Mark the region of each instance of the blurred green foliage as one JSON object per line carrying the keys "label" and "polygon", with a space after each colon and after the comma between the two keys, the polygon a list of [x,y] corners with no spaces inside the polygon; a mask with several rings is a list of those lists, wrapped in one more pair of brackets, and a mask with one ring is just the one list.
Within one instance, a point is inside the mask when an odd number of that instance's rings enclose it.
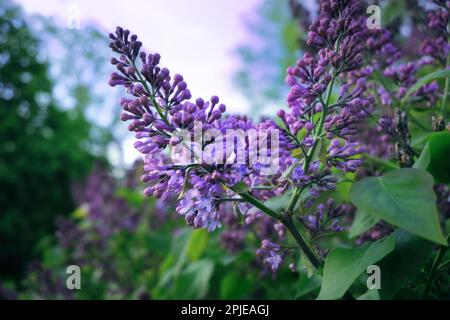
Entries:
{"label": "blurred green foliage", "polygon": [[[298,273],[291,272],[288,268],[284,268],[276,276],[270,273],[263,273],[255,255],[256,246],[248,245],[244,250],[234,254],[227,253],[220,244],[220,231],[209,233],[205,230],[193,230],[185,225],[183,219],[175,217],[173,208],[167,203],[165,223],[155,228],[152,223],[156,218],[158,207],[153,199],[149,199],[139,194],[141,198],[140,203],[146,206],[139,209],[140,217],[137,230],[133,231],[119,230],[100,246],[94,244],[98,236],[88,215],[73,214],[73,220],[85,234],[83,239],[92,239],[92,243],[87,247],[81,263],[81,290],[70,291],[64,286],[67,278],[66,268],[74,262],[75,251],[53,244],[48,243],[45,247],[41,268],[30,273],[23,284],[24,289],[18,297],[24,299],[193,299],[286,299],[313,298],[317,296],[320,285],[320,277],[308,276],[305,267],[299,262]],[[129,203],[135,205],[137,201],[137,194],[120,189],[119,194]],[[248,244],[255,243],[252,233],[248,234]]]}
{"label": "blurred green foliage", "polygon": [[20,9],[6,0],[2,0],[0,8],[0,171],[0,279],[15,278],[19,277],[30,260],[36,255],[34,247],[41,238],[53,230],[53,220],[56,215],[67,214],[74,209],[70,192],[71,183],[85,175],[89,170],[94,159],[91,151],[90,133],[92,126],[78,109],[62,110],[56,105],[52,92],[53,85],[48,74],[48,64],[41,59],[39,41],[33,37]]}

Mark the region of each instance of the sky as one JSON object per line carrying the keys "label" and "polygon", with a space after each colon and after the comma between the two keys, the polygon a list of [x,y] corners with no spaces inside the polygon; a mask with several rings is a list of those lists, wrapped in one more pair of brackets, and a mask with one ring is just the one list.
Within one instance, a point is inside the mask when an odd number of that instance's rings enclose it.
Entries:
{"label": "sky", "polygon": [[[136,33],[144,44],[146,50],[160,53],[162,57],[161,63],[172,71],[183,75],[194,97],[207,97],[218,94],[231,112],[245,113],[249,107],[249,101],[232,85],[232,77],[238,64],[238,58],[234,53],[236,48],[244,42],[248,41],[244,21],[254,10],[260,0],[118,0],[16,0],[28,14],[40,14],[51,18],[67,28],[79,27],[82,32],[83,26],[95,24],[103,30],[113,31],[119,25]],[[130,134],[130,138],[123,142],[125,162],[129,164],[139,155],[132,145],[133,138]]]}
{"label": "sky", "polygon": [[237,64],[237,57],[233,53],[237,46],[246,40],[243,20],[245,16],[252,13],[253,9],[260,0],[128,0],[124,1],[98,0],[15,0],[24,8],[27,13],[37,13],[55,18],[63,25],[79,26],[82,30],[83,25],[95,23],[103,29],[113,31],[117,25],[127,28],[139,36],[147,50],[160,53],[162,57],[162,63],[174,73],[179,73],[184,76],[194,96],[208,97],[212,95],[219,95],[231,111],[245,112],[248,107],[248,102],[232,85],[231,78]]}

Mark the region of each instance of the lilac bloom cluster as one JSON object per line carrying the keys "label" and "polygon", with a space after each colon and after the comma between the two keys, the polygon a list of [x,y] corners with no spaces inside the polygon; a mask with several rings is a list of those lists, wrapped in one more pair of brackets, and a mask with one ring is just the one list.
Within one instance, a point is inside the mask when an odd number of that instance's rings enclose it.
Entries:
{"label": "lilac bloom cluster", "polygon": [[320,203],[322,204],[317,205],[315,212],[312,214],[304,216],[300,218],[300,222],[309,230],[314,238],[328,234],[332,233],[331,234],[344,231],[345,229],[341,224],[339,220],[340,217],[344,216],[353,210],[352,206],[343,204],[344,205],[337,205],[333,199],[329,199],[326,204]]}
{"label": "lilac bloom cluster", "polygon": [[[380,87],[378,90],[381,102],[385,106],[391,106],[395,101],[403,99],[408,90],[417,82],[416,74],[422,67],[436,62],[444,66],[447,64],[447,58],[450,52],[450,46],[448,42],[448,38],[449,10],[448,1],[439,1],[431,0],[440,7],[428,12],[428,17],[427,30],[429,34],[423,41],[420,47],[421,58],[415,61],[406,63],[396,63],[401,59],[403,55],[394,43],[390,32],[386,30],[371,30],[367,32],[366,48],[367,52],[371,54],[375,62],[374,67],[385,67],[383,75],[388,78],[394,81],[398,88],[395,92],[389,92],[385,87]],[[438,82],[434,81],[419,88],[412,96],[414,102],[419,102],[424,103],[427,108],[434,106],[439,96],[439,87]]]}
{"label": "lilac bloom cluster", "polygon": [[394,45],[392,33],[385,29],[376,29],[374,30],[367,30],[366,37],[367,37],[365,45],[366,47],[366,51],[371,53],[371,58],[372,65],[376,68],[384,68],[391,65],[397,61],[401,58],[401,53],[399,49]]}
{"label": "lilac bloom cluster", "polygon": [[[411,166],[415,152],[411,147],[410,135],[408,129],[408,115],[399,109],[407,93],[418,81],[417,76],[420,70],[425,66],[439,60],[433,54],[443,51],[436,49],[428,49],[429,54],[422,50],[422,57],[415,61],[409,62],[402,61],[404,55],[394,43],[392,34],[386,30],[365,30],[365,52],[368,60],[372,60],[372,66],[366,67],[367,77],[374,79],[384,77],[389,79],[392,85],[386,85],[386,81],[381,81],[381,86],[373,82],[369,82],[368,87],[379,101],[382,107],[380,119],[377,124],[380,135],[384,136],[383,141],[391,140],[396,146],[396,157],[400,162],[402,166]],[[415,108],[431,108],[435,106],[440,94],[440,88],[436,80],[421,87],[410,95],[407,102],[413,104]],[[449,10],[442,8],[429,13],[430,17],[428,26],[437,29],[433,32],[442,34],[447,33],[446,28],[449,19],[442,13]],[[435,37],[428,37],[424,40],[423,49],[437,43]],[[445,2],[438,4],[445,7]],[[381,73],[375,70],[383,70]],[[449,55],[447,51],[445,58]]]}
{"label": "lilac bloom cluster", "polygon": [[424,41],[421,47],[421,53],[430,56],[443,66],[447,65],[447,58],[450,52],[450,45],[448,40],[449,34],[448,26],[449,24],[450,5],[448,1],[432,1],[440,7],[428,13],[428,22],[427,24],[428,30],[431,36]]}
{"label": "lilac bloom cluster", "polygon": [[[321,191],[333,189],[337,180],[330,175],[333,166],[347,172],[354,172],[363,163],[358,157],[363,151],[361,145],[357,143],[358,125],[367,115],[367,111],[373,107],[374,98],[366,94],[368,81],[363,75],[347,77],[352,71],[359,70],[362,65],[362,52],[364,47],[361,39],[364,33],[364,20],[361,8],[356,1],[321,1],[319,15],[311,26],[308,36],[308,45],[319,48],[317,58],[307,53],[292,67],[288,69],[287,83],[291,88],[287,100],[290,111],[281,110],[278,114],[284,124],[286,134],[293,149],[300,149],[304,157],[298,161],[291,177],[297,187],[303,188],[307,186],[312,187],[312,195],[317,196]],[[308,159],[316,152],[318,142],[324,139],[332,140],[328,149],[326,162]],[[342,82],[339,96],[333,101],[333,87],[339,78]]]}
{"label": "lilac bloom cluster", "polygon": [[[276,130],[276,126],[269,121],[256,125],[244,116],[224,116],[226,106],[220,103],[218,96],[213,96],[208,102],[200,98],[191,103],[191,94],[182,76],[176,74],[172,76],[167,68],[160,67],[160,56],[156,54],[147,54],[141,50],[142,44],[130,32],[119,27],[115,34],[111,34],[111,49],[120,55],[118,59],[114,58],[111,62],[119,71],[112,74],[110,82],[112,86],[124,86],[131,97],[120,100],[124,111],[121,116],[122,120],[130,122],[129,130],[134,132],[138,140],[135,144],[136,149],[145,156],[143,181],[150,185],[145,191],[145,195],[153,195],[164,200],[174,194],[180,195],[180,201],[176,211],[184,217],[188,225],[198,228],[206,228],[211,231],[221,226],[219,211],[222,198],[234,195],[232,191],[224,186],[232,187],[239,182],[243,182],[250,186],[267,183],[269,179],[260,175],[260,170],[271,164],[248,165],[250,154],[247,140],[243,145],[235,144],[223,150],[213,150],[213,154],[223,151],[223,163],[216,163],[203,154],[199,157],[197,153],[208,147],[214,140],[193,141],[188,138],[196,137],[195,124],[200,122],[202,133],[212,129],[224,134],[225,138],[227,130],[238,130],[242,132],[266,130],[270,135],[270,130]],[[179,147],[192,162],[186,164],[172,163],[167,155],[168,150]],[[280,141],[280,172],[290,165],[290,152],[284,148]],[[264,199],[277,194],[277,190],[254,192],[254,196]],[[247,165],[243,165],[231,160],[239,151],[243,151]],[[282,174],[275,172],[272,178],[276,180]],[[187,138],[180,133],[186,131],[191,135]]]}

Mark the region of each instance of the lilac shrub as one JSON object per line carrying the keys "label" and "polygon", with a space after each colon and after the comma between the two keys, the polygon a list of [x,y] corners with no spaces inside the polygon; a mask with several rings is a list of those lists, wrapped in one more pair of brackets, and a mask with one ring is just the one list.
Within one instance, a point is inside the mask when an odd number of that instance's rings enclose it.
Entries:
{"label": "lilac shrub", "polygon": [[[185,217],[187,224],[197,228],[204,227],[211,231],[221,226],[218,210],[225,198],[235,197],[248,202],[263,212],[284,223],[292,225],[292,213],[301,194],[308,189],[312,197],[317,198],[322,192],[334,189],[338,179],[330,175],[333,168],[345,172],[355,172],[363,162],[358,156],[363,150],[356,138],[358,125],[368,114],[362,110],[373,108],[373,98],[365,94],[368,80],[363,76],[346,79],[346,74],[361,67],[362,60],[364,21],[362,9],[353,1],[337,5],[333,2],[323,1],[321,5],[318,19],[313,23],[307,44],[320,48],[316,58],[307,53],[294,67],[288,69],[287,83],[292,87],[288,99],[289,112],[282,110],[277,114],[283,122],[282,127],[270,120],[257,124],[244,117],[236,116],[223,116],[226,108],[215,96],[205,102],[201,97],[192,102],[190,92],[181,75],[171,76],[169,70],[159,66],[161,56],[141,51],[142,43],[126,29],[118,28],[115,34],[111,34],[111,48],[121,56],[112,60],[118,71],[111,76],[110,84],[124,86],[131,97],[122,99],[121,104],[124,110],[121,119],[130,122],[129,129],[135,133],[138,140],[134,146],[145,156],[145,172],[143,181],[151,184],[144,193],[164,199],[171,193],[180,194],[180,201],[176,212]],[[263,129],[280,134],[279,142],[280,152],[278,169],[269,177],[263,175],[260,162],[255,167],[249,163],[206,163],[205,159],[187,166],[164,163],[165,151],[169,146],[174,147],[183,142],[175,132],[182,129],[193,131],[195,120],[203,124],[203,130],[215,129],[221,132],[231,129],[248,133],[250,129],[259,130]],[[263,202],[292,188],[293,192],[289,206],[282,212],[277,212],[265,206]],[[316,154],[319,145],[326,140],[330,141],[325,160],[317,159]],[[339,98],[332,102],[333,88],[338,79],[342,83]],[[251,151],[248,144],[243,147],[247,161]],[[304,155],[299,159],[291,155],[296,149]],[[308,252],[312,261],[318,266],[319,263],[312,253]],[[237,146],[233,145],[228,152],[236,153]],[[288,167],[292,171],[290,175],[283,175]],[[192,143],[189,151],[194,152]]]}
{"label": "lilac shrub", "polygon": [[[123,86],[128,95],[120,100],[123,111],[121,119],[129,123],[129,129],[136,137],[135,147],[144,156],[144,173],[141,180],[147,185],[144,194],[166,201],[174,194],[179,200],[175,210],[193,229],[204,228],[211,232],[222,228],[221,242],[228,251],[235,252],[245,247],[245,233],[255,232],[261,244],[255,255],[272,272],[278,271],[293,249],[318,270],[334,255],[318,244],[318,239],[346,232],[351,217],[364,211],[373,215],[374,222],[356,241],[357,245],[391,238],[390,232],[404,230],[424,236],[405,222],[377,211],[366,198],[355,198],[360,184],[374,178],[362,179],[366,176],[383,176],[389,169],[407,176],[412,169],[428,178],[420,150],[412,144],[411,122],[420,127],[432,127],[428,118],[423,126],[414,116],[417,109],[436,119],[433,131],[444,131],[449,84],[448,75],[448,32],[449,10],[447,1],[433,1],[434,7],[428,13],[427,31],[430,35],[419,48],[422,56],[412,61],[395,42],[395,36],[387,29],[368,30],[364,2],[349,0],[320,0],[316,17],[310,24],[306,44],[310,49],[287,72],[286,83],[291,88],[286,100],[287,106],[277,112],[277,119],[264,119],[258,122],[244,116],[226,114],[226,107],[216,95],[209,99],[193,98],[183,77],[162,66],[160,54],[145,52],[137,36],[120,27],[110,37],[112,50],[119,55],[110,61],[118,70],[111,75],[110,86]],[[349,182],[355,185],[350,194],[353,205],[347,199],[338,204],[333,198],[339,186]],[[422,79],[426,68],[439,69],[432,77]],[[441,235],[427,235],[428,239],[444,244]],[[372,171],[371,160],[383,164]],[[438,186],[441,195],[447,194],[447,189]],[[294,261],[288,265],[295,271],[296,265]],[[296,242],[294,247],[288,246],[292,239]],[[390,204],[388,199],[380,205]],[[395,196],[405,193],[400,190]]]}

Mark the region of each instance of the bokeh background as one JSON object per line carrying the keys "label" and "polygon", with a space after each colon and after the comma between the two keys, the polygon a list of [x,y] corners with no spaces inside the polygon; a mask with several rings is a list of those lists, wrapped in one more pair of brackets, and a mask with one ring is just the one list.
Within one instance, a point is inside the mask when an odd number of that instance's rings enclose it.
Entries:
{"label": "bokeh background", "polygon": [[[255,118],[272,114],[283,105],[287,90],[284,81],[286,67],[294,63],[302,50],[310,11],[314,12],[314,1],[301,1],[302,7],[296,1],[266,0],[173,0],[90,1],[86,0],[0,0],[0,298],[65,299],[148,299],[253,298],[286,299],[307,297],[319,287],[319,281],[313,277],[299,277],[286,268],[277,275],[263,274],[254,253],[258,246],[251,234],[192,231],[174,212],[175,201],[167,204],[143,197],[139,179],[141,164],[125,125],[119,121],[120,107],[118,103],[120,92],[107,85],[111,71],[108,35],[118,24],[138,34],[147,50],[161,53],[164,65],[184,76],[194,97],[219,95],[230,112],[243,113]],[[72,291],[66,289],[66,267],[72,263],[82,267],[82,290]],[[404,1],[387,1],[386,23],[394,22],[401,16]]]}

